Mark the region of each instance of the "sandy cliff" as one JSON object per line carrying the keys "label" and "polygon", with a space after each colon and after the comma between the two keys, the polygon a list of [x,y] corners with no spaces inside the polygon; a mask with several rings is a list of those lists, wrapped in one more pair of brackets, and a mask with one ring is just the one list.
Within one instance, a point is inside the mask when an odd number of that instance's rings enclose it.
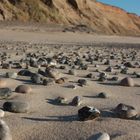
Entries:
{"label": "sandy cliff", "polygon": [[134,14],[127,13],[127,12],[119,8],[108,5],[106,5],[95,0],[1,0],[0,3],[0,21],[15,21],[15,20],[27,22],[28,21],[34,21],[42,23],[53,23],[65,25],[85,25],[92,28],[92,29],[95,33],[104,34],[130,35],[140,35],[140,17]]}

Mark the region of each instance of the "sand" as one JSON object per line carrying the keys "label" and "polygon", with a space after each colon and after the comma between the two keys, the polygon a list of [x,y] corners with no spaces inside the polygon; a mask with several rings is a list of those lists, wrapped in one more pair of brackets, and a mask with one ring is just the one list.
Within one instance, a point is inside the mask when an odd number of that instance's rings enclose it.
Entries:
{"label": "sand", "polygon": [[[66,85],[71,84],[71,81],[61,85],[56,84],[51,86],[36,85],[28,83],[29,79],[25,77],[18,77],[18,79],[6,79],[8,87],[12,88],[13,92],[18,85],[25,84],[29,84],[33,89],[32,93],[30,94],[23,95],[15,93],[15,96],[7,100],[13,100],[28,101],[30,105],[30,111],[27,113],[19,113],[19,114],[7,112],[3,120],[6,121],[9,126],[14,140],[85,140],[92,139],[93,135],[99,132],[106,132],[110,135],[112,140],[140,140],[140,120],[126,120],[112,117],[107,111],[112,109],[116,107],[119,103],[123,103],[128,104],[134,106],[140,113],[140,87],[123,87],[119,85],[115,86],[108,84],[102,84],[99,82],[94,80],[88,79],[88,85],[84,87],[80,87],[76,89],[72,89],[66,88]],[[136,37],[129,37],[107,36],[99,36],[90,34],[80,33],[45,32],[39,31],[25,31],[20,29],[14,30],[10,28],[6,29],[0,29],[0,39],[3,44],[17,46],[17,41],[19,48],[22,47],[22,42],[27,42],[24,44],[31,44],[35,43],[44,44],[44,46],[50,46],[47,44],[63,44],[64,47],[61,47],[62,51],[65,52],[70,51],[66,48],[70,48],[72,43],[75,46],[77,45],[87,46],[84,44],[97,44],[94,46],[103,46],[104,43],[114,44],[115,47],[117,43],[122,44],[121,46],[127,47],[127,44],[133,44],[132,46],[136,46],[138,51],[140,50],[140,38]],[[77,115],[78,109],[86,105],[93,106],[103,111],[102,117],[96,120],[92,120],[87,122],[81,122],[77,120]],[[56,105],[52,103],[49,103],[49,99],[54,99],[59,96],[63,96],[70,101],[74,96],[80,96],[82,99],[82,103],[80,106],[76,107],[68,105],[64,106],[62,105]],[[59,70],[64,76],[69,78],[69,80],[74,82],[91,72],[97,76],[97,72],[94,73],[95,67],[91,66],[89,70],[77,70],[77,76],[73,76],[66,74],[66,70]],[[1,52],[5,51],[11,53],[13,59],[16,60],[24,56],[24,54],[18,55],[20,56],[15,56],[15,50],[0,49]],[[107,99],[94,98],[99,92],[104,92],[108,93],[110,97]],[[14,69],[10,70],[0,69],[0,73],[2,74],[8,71],[18,72],[18,69]],[[54,45],[50,45],[51,49],[51,52],[56,52],[59,50],[54,48]],[[128,75],[123,74],[119,74],[119,80]],[[140,78],[134,78],[136,83],[140,84]],[[140,68],[135,69],[131,68],[130,71],[135,71],[140,72]],[[34,47],[28,50],[28,51],[32,52],[36,51]],[[1,100],[0,107],[1,107],[6,100]],[[103,65],[99,68],[103,70],[107,67]],[[86,49],[82,49],[83,53]],[[140,58],[140,52],[139,55]]]}

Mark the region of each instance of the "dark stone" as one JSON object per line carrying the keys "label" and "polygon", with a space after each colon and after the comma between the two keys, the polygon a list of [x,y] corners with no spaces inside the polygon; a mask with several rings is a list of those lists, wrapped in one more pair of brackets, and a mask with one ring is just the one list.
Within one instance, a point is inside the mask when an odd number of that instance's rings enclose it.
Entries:
{"label": "dark stone", "polygon": [[82,86],[87,85],[87,81],[84,79],[79,79],[78,82],[80,86]]}
{"label": "dark stone", "polygon": [[84,121],[91,120],[95,119],[100,116],[100,111],[98,109],[91,107],[86,106],[78,110],[78,116],[80,121]]}
{"label": "dark stone", "polygon": [[22,70],[18,72],[18,75],[23,76],[31,76],[32,74],[33,73],[28,70]]}

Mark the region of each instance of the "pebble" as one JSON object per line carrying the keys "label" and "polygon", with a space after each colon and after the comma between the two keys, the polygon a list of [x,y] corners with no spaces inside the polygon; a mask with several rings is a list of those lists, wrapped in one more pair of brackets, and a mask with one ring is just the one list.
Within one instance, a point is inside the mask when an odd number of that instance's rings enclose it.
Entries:
{"label": "pebble", "polygon": [[101,114],[99,110],[93,107],[84,106],[86,107],[82,107],[82,108],[78,110],[78,116],[80,121],[94,120],[95,119],[101,116],[99,115]]}
{"label": "pebble", "polygon": [[57,79],[55,82],[58,84],[64,84],[65,83],[65,79],[63,78],[59,78],[61,79]]}
{"label": "pebble", "polygon": [[60,96],[56,98],[55,101],[57,104],[66,104],[66,99],[64,97],[60,97]]}
{"label": "pebble", "polygon": [[107,93],[103,92],[100,93],[96,96],[99,98],[108,98],[108,97]]}
{"label": "pebble", "polygon": [[27,113],[27,112],[29,109],[29,104],[25,102],[15,101],[8,101],[4,103],[3,106],[4,110],[7,111],[15,113]]}
{"label": "pebble", "polygon": [[30,71],[25,69],[26,70],[22,70],[18,72],[18,75],[23,76],[31,76],[32,75],[32,71],[31,73]]}
{"label": "pebble", "polygon": [[18,75],[17,74],[16,72],[7,72],[6,74],[6,78],[9,78],[16,79]]}
{"label": "pebble", "polygon": [[6,87],[7,83],[4,79],[0,79],[0,88],[2,88]]}
{"label": "pebble", "polygon": [[134,107],[132,106],[121,103],[118,105],[117,106],[114,110],[114,111],[117,116],[118,117],[124,119],[135,119],[137,117],[138,113]]}
{"label": "pebble", "polygon": [[125,78],[120,81],[120,85],[123,86],[134,87],[135,84],[133,79],[128,77]]}
{"label": "pebble", "polygon": [[93,137],[88,140],[110,140],[110,137],[108,133],[104,133],[100,132],[100,133],[95,134]]}
{"label": "pebble", "polygon": [[5,113],[1,108],[0,111],[0,118],[4,117]]}
{"label": "pebble", "polygon": [[87,85],[87,81],[84,79],[80,79],[78,80],[79,86],[86,86]]}
{"label": "pebble", "polygon": [[72,100],[72,102],[70,104],[73,106],[79,106],[81,104],[81,100],[79,96],[75,96]]}
{"label": "pebble", "polygon": [[12,136],[10,130],[8,126],[5,122],[6,121],[0,120],[0,140],[12,140]]}
{"label": "pebble", "polygon": [[31,81],[36,84],[41,84],[42,83],[42,79],[40,75],[35,73],[33,73],[31,77]]}
{"label": "pebble", "polygon": [[15,92],[20,93],[30,93],[32,90],[33,89],[29,86],[27,85],[20,85],[16,87]]}
{"label": "pebble", "polygon": [[13,95],[13,93],[11,89],[9,88],[0,88],[0,99],[5,99]]}

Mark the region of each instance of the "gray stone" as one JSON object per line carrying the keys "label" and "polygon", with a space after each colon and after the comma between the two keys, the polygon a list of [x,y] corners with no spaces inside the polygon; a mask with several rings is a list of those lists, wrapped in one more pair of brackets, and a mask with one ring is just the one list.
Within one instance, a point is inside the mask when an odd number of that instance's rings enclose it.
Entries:
{"label": "gray stone", "polygon": [[11,89],[9,88],[0,88],[0,99],[5,99],[13,95],[13,93]]}
{"label": "gray stone", "polygon": [[42,79],[40,75],[35,73],[33,73],[31,77],[32,82],[36,84],[41,84],[42,83]]}
{"label": "gray stone", "polygon": [[109,134],[105,133],[99,133],[95,135],[88,139],[89,140],[110,140],[110,138]]}
{"label": "gray stone", "polygon": [[29,109],[29,104],[25,102],[15,101],[7,101],[9,102],[5,102],[3,105],[4,110],[7,111],[17,113],[26,113]]}
{"label": "gray stone", "polygon": [[136,119],[136,118],[138,114],[138,113],[134,107],[129,105],[123,104],[122,103],[118,105],[117,106],[114,110],[115,113],[117,117],[124,119]]}
{"label": "gray stone", "polygon": [[7,72],[6,74],[6,78],[9,78],[16,79],[18,75],[17,74],[16,72]]}
{"label": "gray stone", "polygon": [[10,130],[7,124],[2,120],[0,120],[0,140],[12,140],[12,138]]}

